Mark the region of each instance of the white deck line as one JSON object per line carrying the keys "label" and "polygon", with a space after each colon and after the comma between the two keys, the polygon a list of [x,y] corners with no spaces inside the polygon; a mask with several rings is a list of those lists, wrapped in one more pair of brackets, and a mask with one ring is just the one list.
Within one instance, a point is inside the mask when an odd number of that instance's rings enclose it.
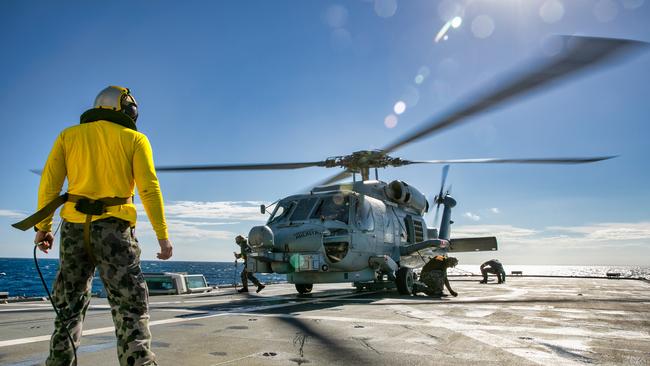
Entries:
{"label": "white deck line", "polygon": [[[182,318],[170,318],[150,322],[150,326],[179,323],[217,317],[228,315],[235,313],[243,313],[287,307],[306,304],[315,303],[328,300],[371,294],[374,292],[365,292],[363,293],[353,293],[329,297],[325,297],[303,301],[292,301],[288,303],[259,306],[246,306],[233,309],[228,311],[216,312],[201,316]],[[39,336],[0,341],[0,348],[5,347],[32,343],[46,341],[50,339],[51,335],[44,335]],[[82,335],[84,336],[114,332],[114,326],[101,328],[84,330]]]}

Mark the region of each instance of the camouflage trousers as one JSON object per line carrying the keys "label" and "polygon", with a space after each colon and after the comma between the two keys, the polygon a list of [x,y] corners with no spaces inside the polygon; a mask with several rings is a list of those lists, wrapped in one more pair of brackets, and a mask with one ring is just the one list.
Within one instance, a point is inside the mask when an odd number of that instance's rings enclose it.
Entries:
{"label": "camouflage trousers", "polygon": [[444,281],[445,275],[445,271],[441,270],[432,270],[421,275],[420,281],[424,283],[428,287],[417,289],[425,293],[430,296],[441,296],[443,292]]}
{"label": "camouflage trousers", "polygon": [[249,271],[246,265],[240,275],[240,276],[242,283],[242,288],[247,289],[248,287],[248,280],[250,280],[255,285],[259,287],[261,284],[258,279],[254,276],[253,272]]}
{"label": "camouflage trousers", "polygon": [[53,288],[53,300],[60,313],[55,322],[55,329],[50,341],[50,351],[46,365],[73,365],[73,351],[65,328],[67,327],[78,349],[81,341],[83,321],[90,302],[92,281],[96,267],[105,287],[117,338],[117,352],[120,365],[155,365],[155,356],[151,349],[151,334],[149,329],[148,292],[140,266],[140,247],[127,221],[113,218],[94,221],[91,225],[91,249],[93,260],[88,254],[84,246],[83,231],[84,224],[77,224],[64,221],[62,226],[60,246],[60,264]]}

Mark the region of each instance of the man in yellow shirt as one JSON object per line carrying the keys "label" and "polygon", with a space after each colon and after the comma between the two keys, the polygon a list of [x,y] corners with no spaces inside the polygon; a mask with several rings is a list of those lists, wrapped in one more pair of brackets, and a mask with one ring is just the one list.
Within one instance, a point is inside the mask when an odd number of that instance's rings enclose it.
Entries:
{"label": "man in yellow shirt", "polygon": [[[45,254],[53,247],[54,238],[51,232],[53,211],[64,202],[61,214],[63,220],[61,233],[60,264],[53,290],[53,303],[59,310],[51,340],[47,365],[71,365],[75,361],[70,336],[74,341],[74,349],[80,345],[83,320],[90,301],[92,279],[96,267],[104,284],[116,329],[119,365],[156,365],[155,356],[151,350],[151,334],[149,330],[148,293],[140,266],[140,249],[134,234],[136,219],[136,209],[133,203],[134,189],[137,184],[140,198],[156,234],[160,247],[159,259],[166,260],[172,256],[172,245],[168,236],[161,193],[153,162],[151,147],[146,136],[136,130],[137,104],[127,88],[110,86],[98,94],[93,108],[81,115],[81,124],[65,129],[56,139],[43,171],[39,188],[37,218],[35,242]],[[68,181],[67,192],[59,197],[66,176]]]}

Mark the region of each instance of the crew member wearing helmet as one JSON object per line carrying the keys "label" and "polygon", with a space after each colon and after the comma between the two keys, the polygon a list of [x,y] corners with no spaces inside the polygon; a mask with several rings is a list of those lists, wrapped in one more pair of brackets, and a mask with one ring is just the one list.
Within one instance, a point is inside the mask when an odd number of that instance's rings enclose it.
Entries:
{"label": "crew member wearing helmet", "polygon": [[[140,249],[135,235],[136,211],[133,200],[135,186],[158,239],[160,251],[156,256],[164,261],[172,256],[172,244],[169,239],[164,213],[163,200],[153,162],[151,146],[146,136],[136,130],[138,105],[128,89],[116,86],[109,86],[100,92],[95,101],[94,107],[81,115],[81,124],[62,130],[55,142],[42,173],[38,197],[39,212],[22,222],[23,226],[35,225],[36,232],[35,242],[44,253],[53,248],[54,240],[51,230],[53,214],[57,206],[63,204],[59,270],[54,284],[53,302],[59,311],[46,365],[72,365],[74,356],[67,332],[73,337],[76,348],[80,345],[83,320],[91,298],[91,283],[96,267],[106,290],[117,334],[117,351],[120,365],[156,365],[155,356],[151,349],[151,334],[149,329],[148,292],[140,267]],[[67,193],[60,195],[63,183],[67,177],[68,183]]]}
{"label": "crew member wearing helmet", "polygon": [[439,297],[443,296],[443,284],[452,296],[456,297],[458,295],[451,287],[447,275],[447,268],[455,267],[458,263],[458,258],[439,255],[430,259],[423,267],[420,274],[420,281],[426,285],[426,286],[415,284],[413,290],[413,294],[415,295],[419,292],[423,292],[432,297]]}
{"label": "crew member wearing helmet", "polygon": [[242,283],[242,288],[237,291],[240,293],[248,293],[248,280],[251,280],[257,287],[256,293],[258,293],[263,290],[266,286],[261,283],[254,275],[252,271],[249,271],[248,266],[247,255],[251,252],[251,248],[248,243],[247,239],[240,235],[235,238],[235,242],[240,246],[240,253],[234,252],[236,262],[239,259],[243,259],[244,263],[244,267],[242,271],[240,276]]}

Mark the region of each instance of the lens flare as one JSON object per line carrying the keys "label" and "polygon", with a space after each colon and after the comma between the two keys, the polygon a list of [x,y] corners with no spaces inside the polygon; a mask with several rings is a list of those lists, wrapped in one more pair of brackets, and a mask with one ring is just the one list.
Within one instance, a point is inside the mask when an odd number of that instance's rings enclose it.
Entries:
{"label": "lens flare", "polygon": [[615,19],[618,14],[618,7],[617,3],[612,0],[599,0],[594,6],[593,10],[595,18],[600,22],[609,22]]}
{"label": "lens flare", "polygon": [[635,9],[641,7],[644,3],[645,0],[622,0],[623,6],[626,9]]}
{"label": "lens flare", "polygon": [[393,109],[395,113],[395,114],[399,115],[405,112],[406,108],[406,103],[400,100],[401,101],[396,102]]}
{"label": "lens flare", "polygon": [[463,7],[458,3],[452,0],[444,0],[439,2],[437,10],[441,20],[446,21],[454,17],[463,15]]}
{"label": "lens flare", "polygon": [[482,39],[489,38],[487,37],[491,36],[495,28],[494,22],[490,16],[483,14],[485,15],[480,15],[475,18],[472,22],[471,28],[473,33],[475,37]]}
{"label": "lens flare", "polygon": [[404,107],[408,106],[410,107],[414,107],[418,103],[420,96],[420,94],[417,88],[413,86],[409,85],[405,89],[400,99],[405,105]]}
{"label": "lens flare", "polygon": [[564,7],[562,3],[558,0],[548,0],[540,7],[539,14],[543,21],[547,23],[554,23],[559,21],[563,18],[564,14]]}
{"label": "lens flare", "polygon": [[397,0],[375,0],[374,7],[376,14],[381,17],[386,18],[392,17],[396,13],[397,7]]}
{"label": "lens flare", "polygon": [[339,5],[331,5],[326,11],[323,16],[323,20],[324,20],[326,24],[333,28],[339,28],[343,27],[346,23],[348,17],[348,13],[347,9],[343,6]]}
{"label": "lens flare", "polygon": [[343,49],[352,45],[352,37],[350,33],[347,29],[343,28],[337,28],[332,31],[330,37],[332,44],[335,49]]}
{"label": "lens flare", "polygon": [[397,126],[398,121],[398,117],[396,115],[392,114],[391,114],[387,116],[386,116],[384,121],[384,125],[388,128],[391,129]]}

